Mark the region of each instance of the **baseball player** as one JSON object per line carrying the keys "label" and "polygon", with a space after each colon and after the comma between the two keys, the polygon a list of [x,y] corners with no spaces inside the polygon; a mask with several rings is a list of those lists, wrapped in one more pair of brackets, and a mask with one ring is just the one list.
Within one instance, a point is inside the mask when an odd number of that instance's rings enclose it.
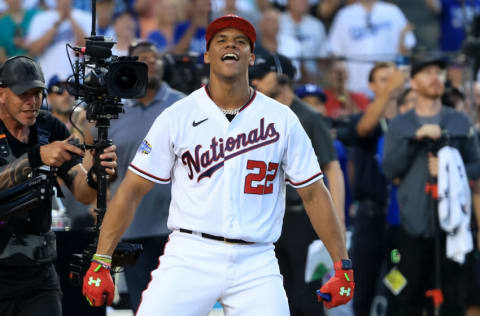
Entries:
{"label": "baseball player", "polygon": [[325,300],[326,307],[333,307],[347,302],[352,298],[354,289],[353,270],[347,254],[341,227],[334,211],[330,195],[322,180],[322,174],[309,139],[295,114],[287,107],[253,90],[248,84],[248,66],[255,64],[253,51],[256,35],[254,27],[242,18],[232,14],[215,19],[208,27],[206,34],[207,49],[203,60],[210,65],[210,83],[165,110],[156,120],[139,148],[126,176],[109,206],[101,230],[97,251],[84,278],[83,293],[92,305],[112,304],[114,288],[110,273],[111,255],[120,237],[128,226],[141,199],[156,183],[172,183],[172,198],[167,226],[172,231],[157,269],[152,272],[152,280],[144,292],[137,315],[207,315],[217,300],[222,304],[226,315],[290,315],[273,244],[280,236],[285,206],[285,184],[289,183],[298,190],[315,230],[324,242],[335,264],[336,275],[318,291],[320,300]]}

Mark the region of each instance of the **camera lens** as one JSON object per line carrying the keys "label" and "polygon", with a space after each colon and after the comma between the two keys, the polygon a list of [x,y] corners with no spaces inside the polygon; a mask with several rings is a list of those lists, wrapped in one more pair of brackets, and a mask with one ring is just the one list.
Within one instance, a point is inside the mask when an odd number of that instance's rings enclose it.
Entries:
{"label": "camera lens", "polygon": [[147,71],[147,65],[144,63],[128,60],[123,60],[112,63],[109,67],[106,79],[108,93],[109,95],[127,99],[134,99],[143,97],[145,94],[148,81]]}
{"label": "camera lens", "polygon": [[120,88],[123,90],[129,90],[133,88],[137,82],[137,78],[135,70],[129,67],[125,67],[115,74],[115,84]]}

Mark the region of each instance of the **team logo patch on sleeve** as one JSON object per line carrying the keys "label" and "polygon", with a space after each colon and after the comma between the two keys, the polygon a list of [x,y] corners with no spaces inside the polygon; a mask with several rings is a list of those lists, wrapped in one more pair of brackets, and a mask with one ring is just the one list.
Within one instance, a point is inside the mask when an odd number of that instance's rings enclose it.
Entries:
{"label": "team logo patch on sleeve", "polygon": [[140,153],[148,155],[151,151],[152,149],[152,145],[145,139],[144,139],[138,150]]}

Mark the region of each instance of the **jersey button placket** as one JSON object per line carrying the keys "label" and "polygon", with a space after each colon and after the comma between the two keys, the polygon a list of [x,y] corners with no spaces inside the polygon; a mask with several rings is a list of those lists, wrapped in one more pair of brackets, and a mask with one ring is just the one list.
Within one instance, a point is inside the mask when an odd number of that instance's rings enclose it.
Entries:
{"label": "jersey button placket", "polygon": [[[234,222],[235,221],[234,216],[235,210],[233,198],[233,192],[235,189],[233,186],[233,182],[230,164],[229,160],[225,160],[223,168],[223,197],[224,195],[223,204],[223,208],[224,220],[223,231],[231,233],[233,232]],[[223,143],[228,137],[228,129],[223,136]],[[225,151],[225,156],[229,155]],[[222,235],[225,236],[225,234]]]}

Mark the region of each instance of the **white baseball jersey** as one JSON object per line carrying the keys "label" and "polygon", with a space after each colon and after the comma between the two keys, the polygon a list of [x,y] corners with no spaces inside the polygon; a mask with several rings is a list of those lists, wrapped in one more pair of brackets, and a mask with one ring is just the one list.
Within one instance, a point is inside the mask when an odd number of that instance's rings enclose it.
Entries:
{"label": "white baseball jersey", "polygon": [[172,231],[181,228],[224,237],[263,243],[275,242],[280,236],[285,206],[285,182],[297,188],[309,185],[323,176],[310,141],[296,115],[287,107],[256,91],[251,99],[230,122],[210,97],[206,88],[201,88],[169,107],[157,118],[139,149],[129,169],[144,178],[157,183],[172,183],[172,199],[169,213],[168,226]]}

